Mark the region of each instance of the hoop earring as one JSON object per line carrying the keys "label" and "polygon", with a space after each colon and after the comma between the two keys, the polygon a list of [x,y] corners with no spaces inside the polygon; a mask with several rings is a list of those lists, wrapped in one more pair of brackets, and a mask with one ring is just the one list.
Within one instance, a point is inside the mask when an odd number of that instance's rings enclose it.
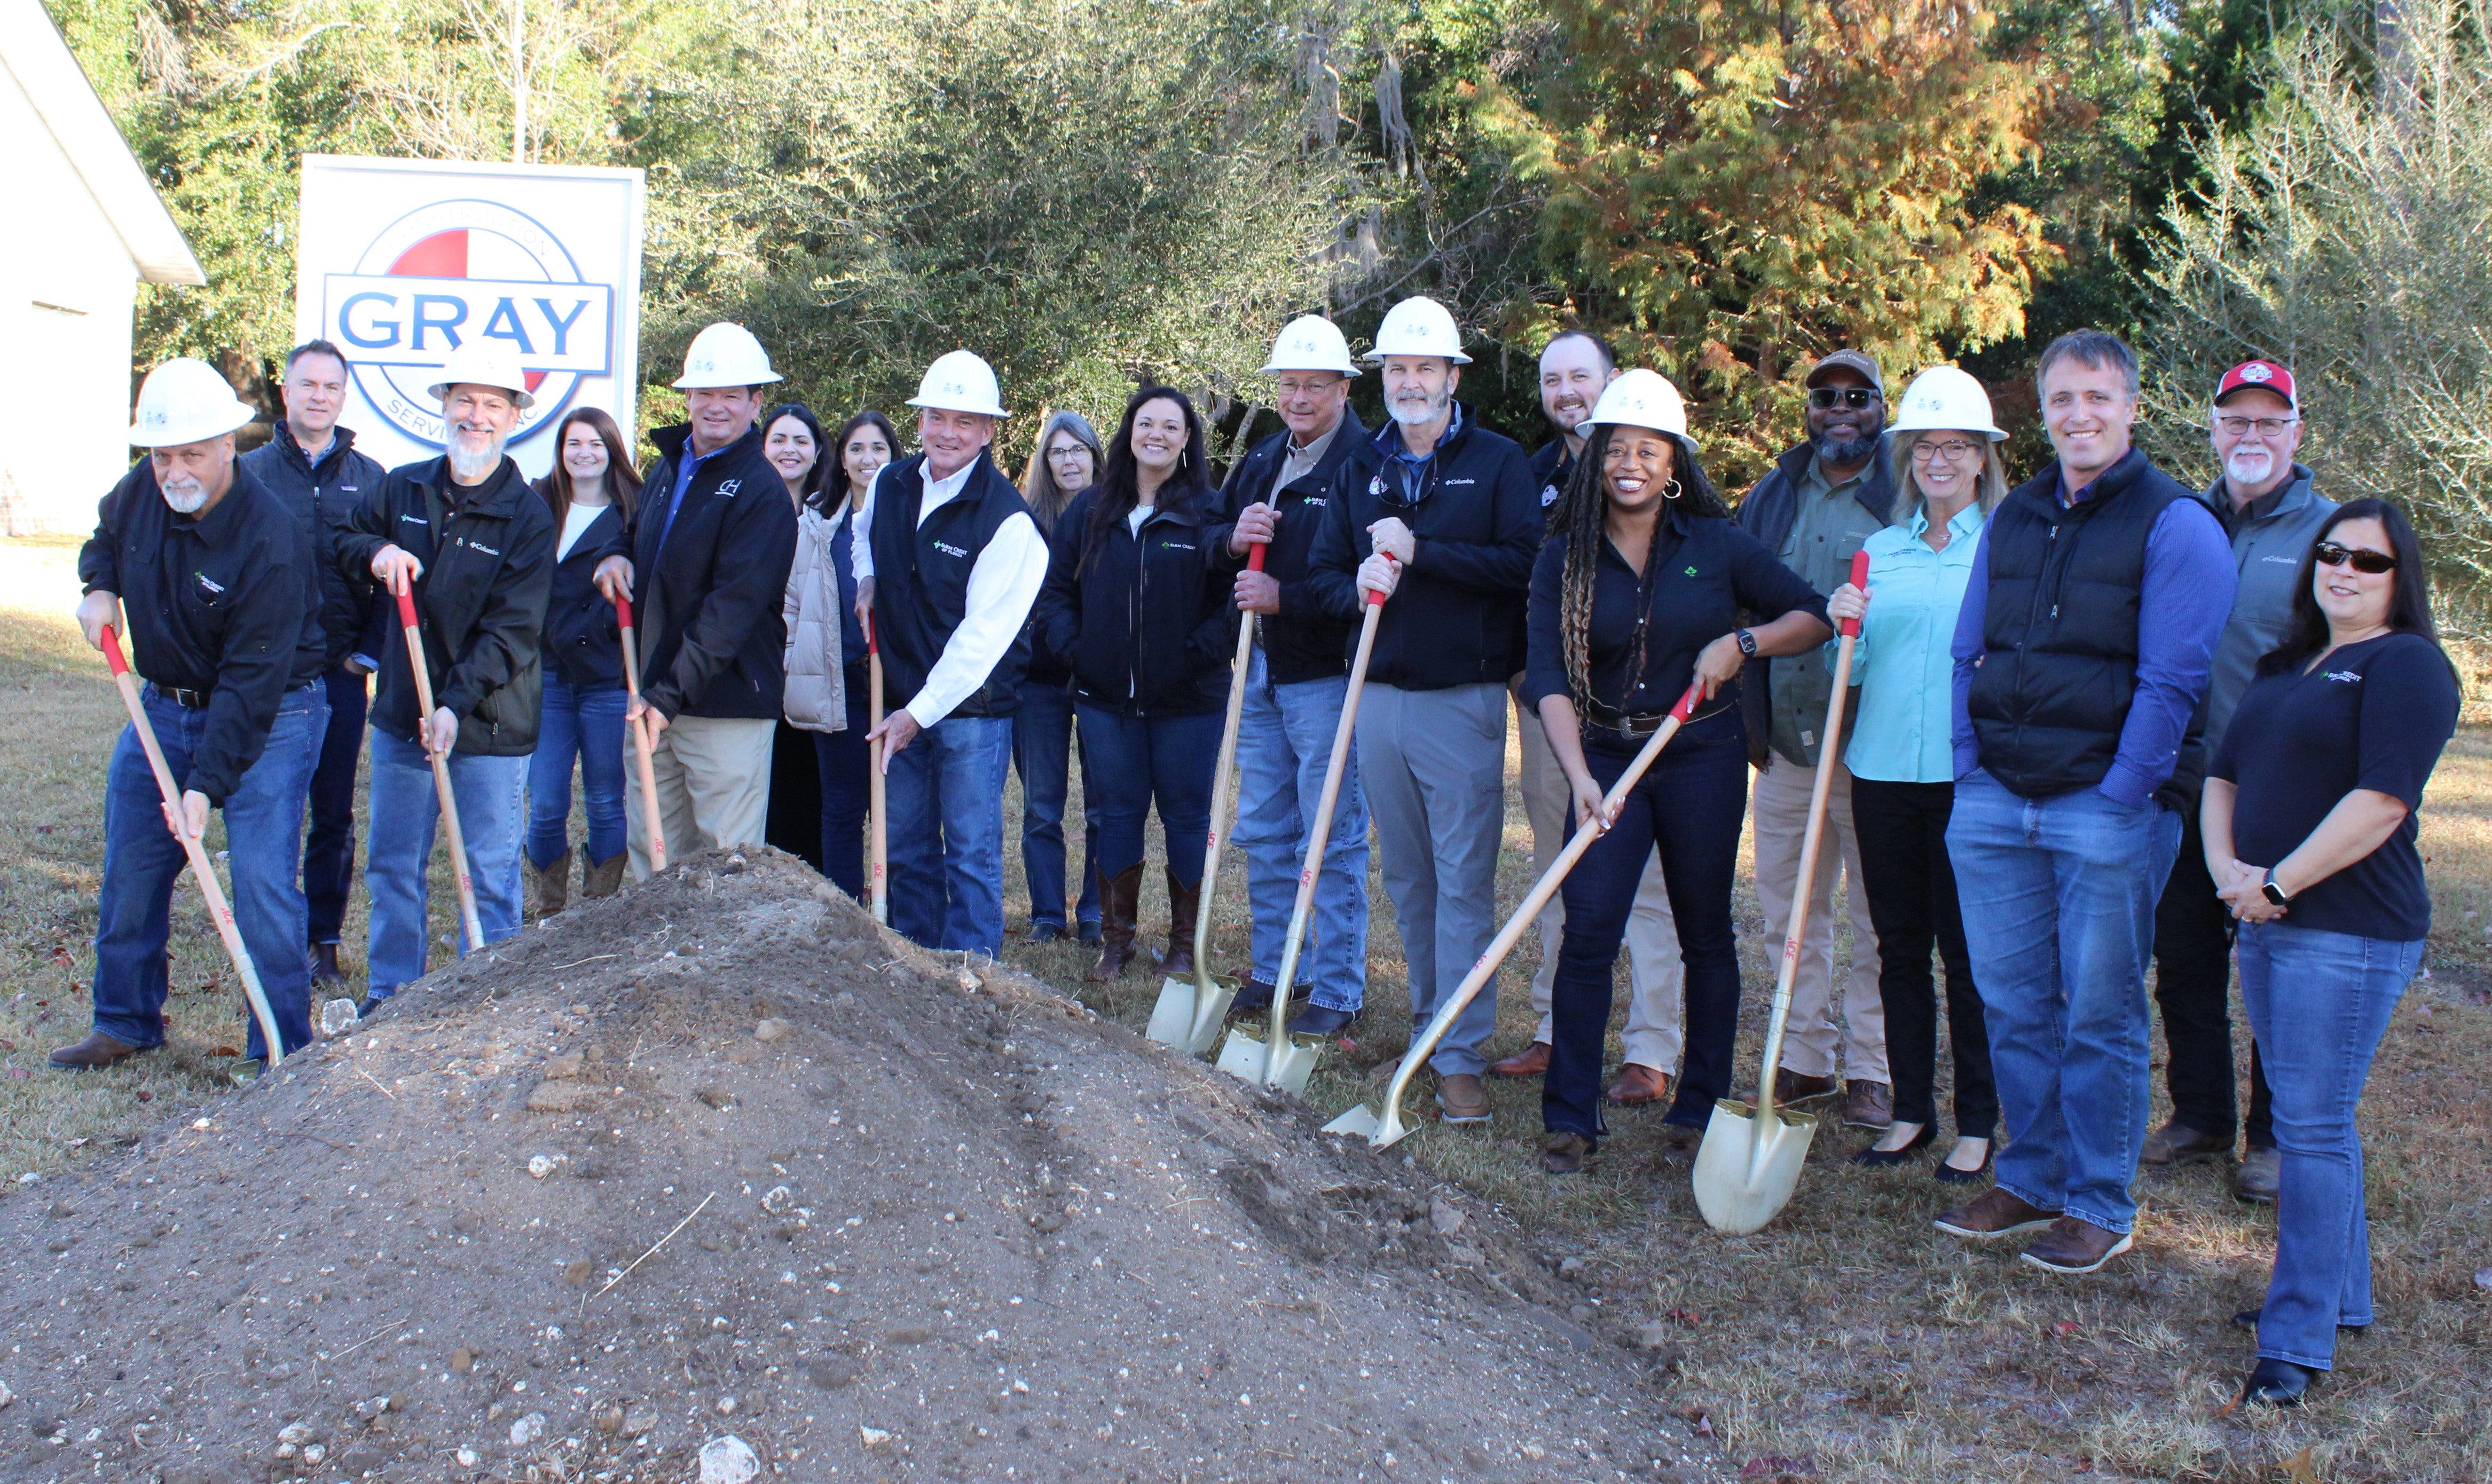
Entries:
{"label": "hoop earring", "polygon": [[1664,491],[1664,499],[1669,500],[1676,500],[1683,496],[1684,490],[1678,479],[1674,475]]}

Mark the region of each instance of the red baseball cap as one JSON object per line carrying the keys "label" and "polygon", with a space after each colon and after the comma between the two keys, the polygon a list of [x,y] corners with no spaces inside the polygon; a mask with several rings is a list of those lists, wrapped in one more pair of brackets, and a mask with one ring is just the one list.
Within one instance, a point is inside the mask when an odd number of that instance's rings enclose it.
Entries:
{"label": "red baseball cap", "polygon": [[2294,377],[2285,367],[2267,360],[2253,360],[2237,365],[2224,373],[2212,401],[2219,407],[2228,396],[2237,391],[2247,388],[2267,390],[2281,396],[2292,410],[2298,414],[2299,405]]}

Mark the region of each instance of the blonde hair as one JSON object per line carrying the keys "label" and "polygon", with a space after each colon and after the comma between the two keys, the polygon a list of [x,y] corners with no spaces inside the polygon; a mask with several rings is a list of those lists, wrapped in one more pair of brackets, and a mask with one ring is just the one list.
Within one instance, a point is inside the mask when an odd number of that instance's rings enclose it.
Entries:
{"label": "blonde hair", "polygon": [[[1894,519],[1901,524],[1922,509],[1927,500],[1914,476],[1913,449],[1929,431],[1915,430],[1894,432],[1889,439],[1891,465],[1896,477]],[[1977,481],[1975,502],[1987,517],[2009,492],[1999,442],[1976,432],[1968,434],[1984,444],[1983,467]]]}

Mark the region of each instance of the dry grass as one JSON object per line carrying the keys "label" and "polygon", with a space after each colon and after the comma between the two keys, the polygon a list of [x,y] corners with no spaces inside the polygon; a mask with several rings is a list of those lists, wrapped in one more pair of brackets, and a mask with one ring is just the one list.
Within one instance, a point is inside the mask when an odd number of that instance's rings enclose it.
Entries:
{"label": "dry grass", "polygon": [[[2298,1416],[2224,1415],[2251,1349],[2227,1316],[2259,1301],[2273,1237],[2272,1213],[2233,1202],[2214,1168],[2143,1177],[2139,1250],[2094,1278],[2065,1281],[1939,1237],[1926,1224],[1951,1193],[1918,1168],[1868,1172],[1844,1163],[1865,1135],[1824,1127],[1796,1200],[1769,1229],[1746,1239],[1716,1236],[1696,1216],[1684,1172],[1659,1164],[1655,1114],[1619,1113],[1592,1176],[1556,1181],[1538,1172],[1536,1086],[1496,1085],[1496,1122],[1482,1135],[1428,1124],[1404,1147],[1415,1161],[1504,1205],[1545,1235],[1547,1256],[1587,1259],[1582,1313],[1603,1327],[1664,1326],[1653,1399],[1749,1478],[1874,1481],[2132,1479],[2393,1481],[2492,1480],[2492,1297],[2473,1278],[2492,1254],[2492,733],[2468,731],[2434,779],[2424,829],[2439,919],[2430,964],[2390,1028],[2365,1106],[2380,1325],[2340,1347],[2338,1371]],[[74,1079],[39,1071],[43,1051],[83,1032],[101,846],[100,782],[121,709],[57,600],[65,548],[2,543],[0,569],[0,1170],[48,1172],[220,1090],[243,1027],[229,974],[192,891],[176,896],[174,1054]],[[1327,1112],[1373,1093],[1408,1039],[1406,985],[1390,911],[1379,883],[1370,955],[1371,1012],[1355,1057],[1329,1057],[1308,1095]],[[1159,980],[1139,970],[1102,994],[1080,983],[1091,949],[1015,943],[1007,957],[1139,1026]],[[1752,893],[1741,894],[1749,1017],[1739,1065],[1753,1069],[1767,977]],[[1529,935],[1501,978],[1500,1050],[1528,1036],[1527,980],[1538,951]],[[1230,859],[1215,963],[1231,967],[1244,959],[1242,870]],[[1504,901],[1527,889],[1528,841],[1519,807],[1510,807]],[[1167,921],[1154,848],[1143,913],[1154,941]],[[1016,851],[1008,851],[1007,902],[1018,921],[1024,904]],[[345,937],[360,959],[360,901]],[[435,889],[436,927],[447,927],[446,888]]]}

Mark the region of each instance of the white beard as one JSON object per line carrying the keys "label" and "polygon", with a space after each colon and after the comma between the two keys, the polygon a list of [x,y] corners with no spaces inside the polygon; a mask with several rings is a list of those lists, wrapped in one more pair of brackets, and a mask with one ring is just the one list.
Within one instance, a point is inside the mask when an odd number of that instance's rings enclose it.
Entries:
{"label": "white beard", "polygon": [[1417,396],[1394,399],[1388,405],[1389,415],[1400,425],[1422,428],[1443,416],[1450,401],[1451,393],[1449,388],[1443,395],[1428,398],[1424,393]]}
{"label": "white beard", "polygon": [[195,515],[207,502],[207,492],[203,485],[193,477],[185,475],[166,482],[160,482],[160,490],[168,507],[177,513],[187,516]]}
{"label": "white beard", "polygon": [[504,455],[505,439],[500,433],[493,434],[485,448],[473,451],[468,445],[464,430],[455,430],[444,451],[454,478],[461,483],[474,483],[482,480],[497,468]]}
{"label": "white beard", "polygon": [[2244,485],[2255,485],[2266,481],[2276,468],[2275,455],[2264,448],[2238,448],[2228,458],[2224,468],[2228,478]]}

